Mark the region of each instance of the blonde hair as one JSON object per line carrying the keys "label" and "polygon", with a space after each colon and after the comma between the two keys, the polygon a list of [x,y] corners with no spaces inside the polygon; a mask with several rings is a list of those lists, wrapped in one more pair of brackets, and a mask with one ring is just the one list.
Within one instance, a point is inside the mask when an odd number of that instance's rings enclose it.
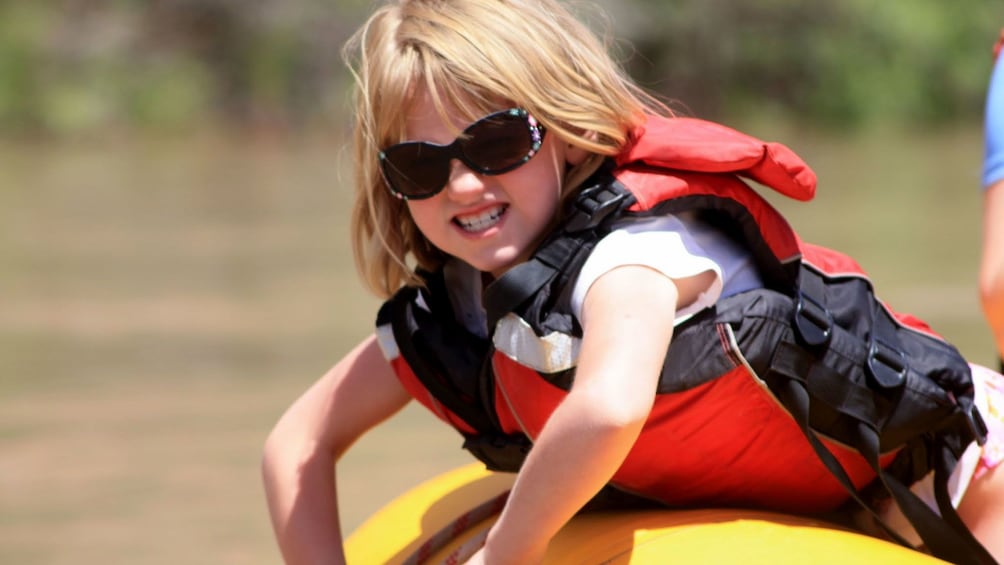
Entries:
{"label": "blonde hair", "polygon": [[354,149],[356,193],[352,219],[353,250],[358,270],[369,289],[385,299],[404,285],[422,284],[414,269],[435,270],[446,256],[427,241],[411,219],[405,203],[389,194],[379,168],[378,151],[404,139],[406,113],[417,92],[428,92],[445,118],[447,104],[475,119],[504,103],[526,109],[562,142],[586,149],[591,156],[564,176],[565,198],[598,168],[604,157],[618,153],[628,140],[629,131],[643,120],[645,113],[670,113],[668,109],[629,80],[608,53],[606,45],[556,0],[397,0],[379,8],[346,44],[343,55],[356,80]]}

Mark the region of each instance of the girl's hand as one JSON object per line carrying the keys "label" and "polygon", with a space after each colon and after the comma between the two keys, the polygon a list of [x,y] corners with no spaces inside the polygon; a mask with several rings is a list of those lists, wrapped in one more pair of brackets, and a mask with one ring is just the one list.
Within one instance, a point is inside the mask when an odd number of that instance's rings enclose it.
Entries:
{"label": "girl's hand", "polygon": [[486,562],[484,556],[484,549],[483,547],[480,549],[466,561],[465,560],[465,565],[484,565]]}
{"label": "girl's hand", "polygon": [[542,563],[546,550],[546,545],[537,549],[524,552],[519,555],[515,555],[506,547],[495,548],[489,547],[487,544],[481,548],[465,562],[465,565],[500,565],[504,564],[521,565],[534,565]]}

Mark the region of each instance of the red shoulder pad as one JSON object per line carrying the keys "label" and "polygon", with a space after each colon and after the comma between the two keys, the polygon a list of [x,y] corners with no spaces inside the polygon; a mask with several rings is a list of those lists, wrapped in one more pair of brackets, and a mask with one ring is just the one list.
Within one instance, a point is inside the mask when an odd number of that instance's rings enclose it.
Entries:
{"label": "red shoulder pad", "polygon": [[632,143],[616,158],[619,166],[637,163],[672,169],[711,173],[732,173],[746,176],[791,198],[804,201],[813,198],[817,182],[816,175],[806,163],[791,150],[780,143],[766,142],[719,124],[694,118],[665,118],[653,116],[632,133]]}

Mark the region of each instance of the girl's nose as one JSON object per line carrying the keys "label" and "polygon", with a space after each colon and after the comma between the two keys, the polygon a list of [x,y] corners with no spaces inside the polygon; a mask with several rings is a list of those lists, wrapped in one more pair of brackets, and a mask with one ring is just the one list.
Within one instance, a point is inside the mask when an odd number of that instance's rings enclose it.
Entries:
{"label": "girl's nose", "polygon": [[461,203],[473,202],[480,198],[485,188],[483,177],[471,169],[459,160],[455,159],[451,161],[451,167],[450,176],[445,191],[451,199]]}

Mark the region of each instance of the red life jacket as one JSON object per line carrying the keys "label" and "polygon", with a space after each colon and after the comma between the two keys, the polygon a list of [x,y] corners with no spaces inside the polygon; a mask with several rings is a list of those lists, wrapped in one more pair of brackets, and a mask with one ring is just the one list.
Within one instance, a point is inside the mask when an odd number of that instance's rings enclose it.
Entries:
{"label": "red life jacket", "polygon": [[[709,373],[675,366],[666,379],[687,384],[661,391],[639,439],[612,480],[616,486],[675,505],[748,505],[802,513],[832,510],[846,500],[849,494],[820,462],[789,415],[743,364],[714,367]],[[757,241],[758,264],[768,287],[794,288],[800,259],[822,261],[828,270],[861,274],[861,268],[847,257],[822,248],[803,246],[783,216],[734,174],[739,172],[794,199],[812,199],[817,182],[810,168],[784,146],[760,142],[718,124],[690,119],[652,120],[635,137],[636,142],[617,158],[614,179],[629,190],[635,201],[617,220],[633,214],[639,217],[698,209],[707,216],[711,210],[748,217],[749,241]],[[495,325],[494,372],[504,414],[515,416],[525,434],[535,439],[566,391],[537,372],[553,375],[573,368],[574,358],[554,359],[554,337],[572,329],[555,320],[524,319],[510,312]],[[858,489],[876,477],[862,457],[851,449],[826,442]],[[692,363],[723,357],[728,337],[680,348],[677,335],[670,350],[685,351]],[[549,366],[526,367],[526,358],[548,358]],[[547,334],[552,343],[540,343],[529,330],[533,325],[535,334]]]}
{"label": "red life jacket", "polygon": [[[655,404],[641,435],[612,480],[616,487],[673,505],[741,505],[804,513],[833,510],[869,482],[906,445],[911,455],[919,438],[934,430],[945,436],[945,467],[974,438],[980,439],[980,419],[972,405],[972,386],[966,362],[916,318],[895,314],[874,300],[870,283],[854,260],[838,252],[801,242],[782,215],[739,177],[747,177],[792,198],[809,201],[814,195],[816,176],[799,157],[782,145],[763,142],[717,124],[697,120],[652,118],[633,134],[633,143],[579,193],[562,224],[527,262],[510,270],[484,291],[492,343],[466,332],[453,315],[441,273],[426,273],[426,289],[405,288],[383,306],[377,320],[382,343],[402,383],[413,396],[466,437],[466,446],[491,467],[515,471],[529,446],[521,437],[535,438],[572,383],[581,330],[568,305],[573,281],[593,246],[617,222],[691,210],[747,245],[766,288],[727,297],[677,328],[665,362]],[[906,484],[930,470],[934,463],[897,457],[898,474]],[[903,398],[924,406],[924,412],[899,408]]]}

